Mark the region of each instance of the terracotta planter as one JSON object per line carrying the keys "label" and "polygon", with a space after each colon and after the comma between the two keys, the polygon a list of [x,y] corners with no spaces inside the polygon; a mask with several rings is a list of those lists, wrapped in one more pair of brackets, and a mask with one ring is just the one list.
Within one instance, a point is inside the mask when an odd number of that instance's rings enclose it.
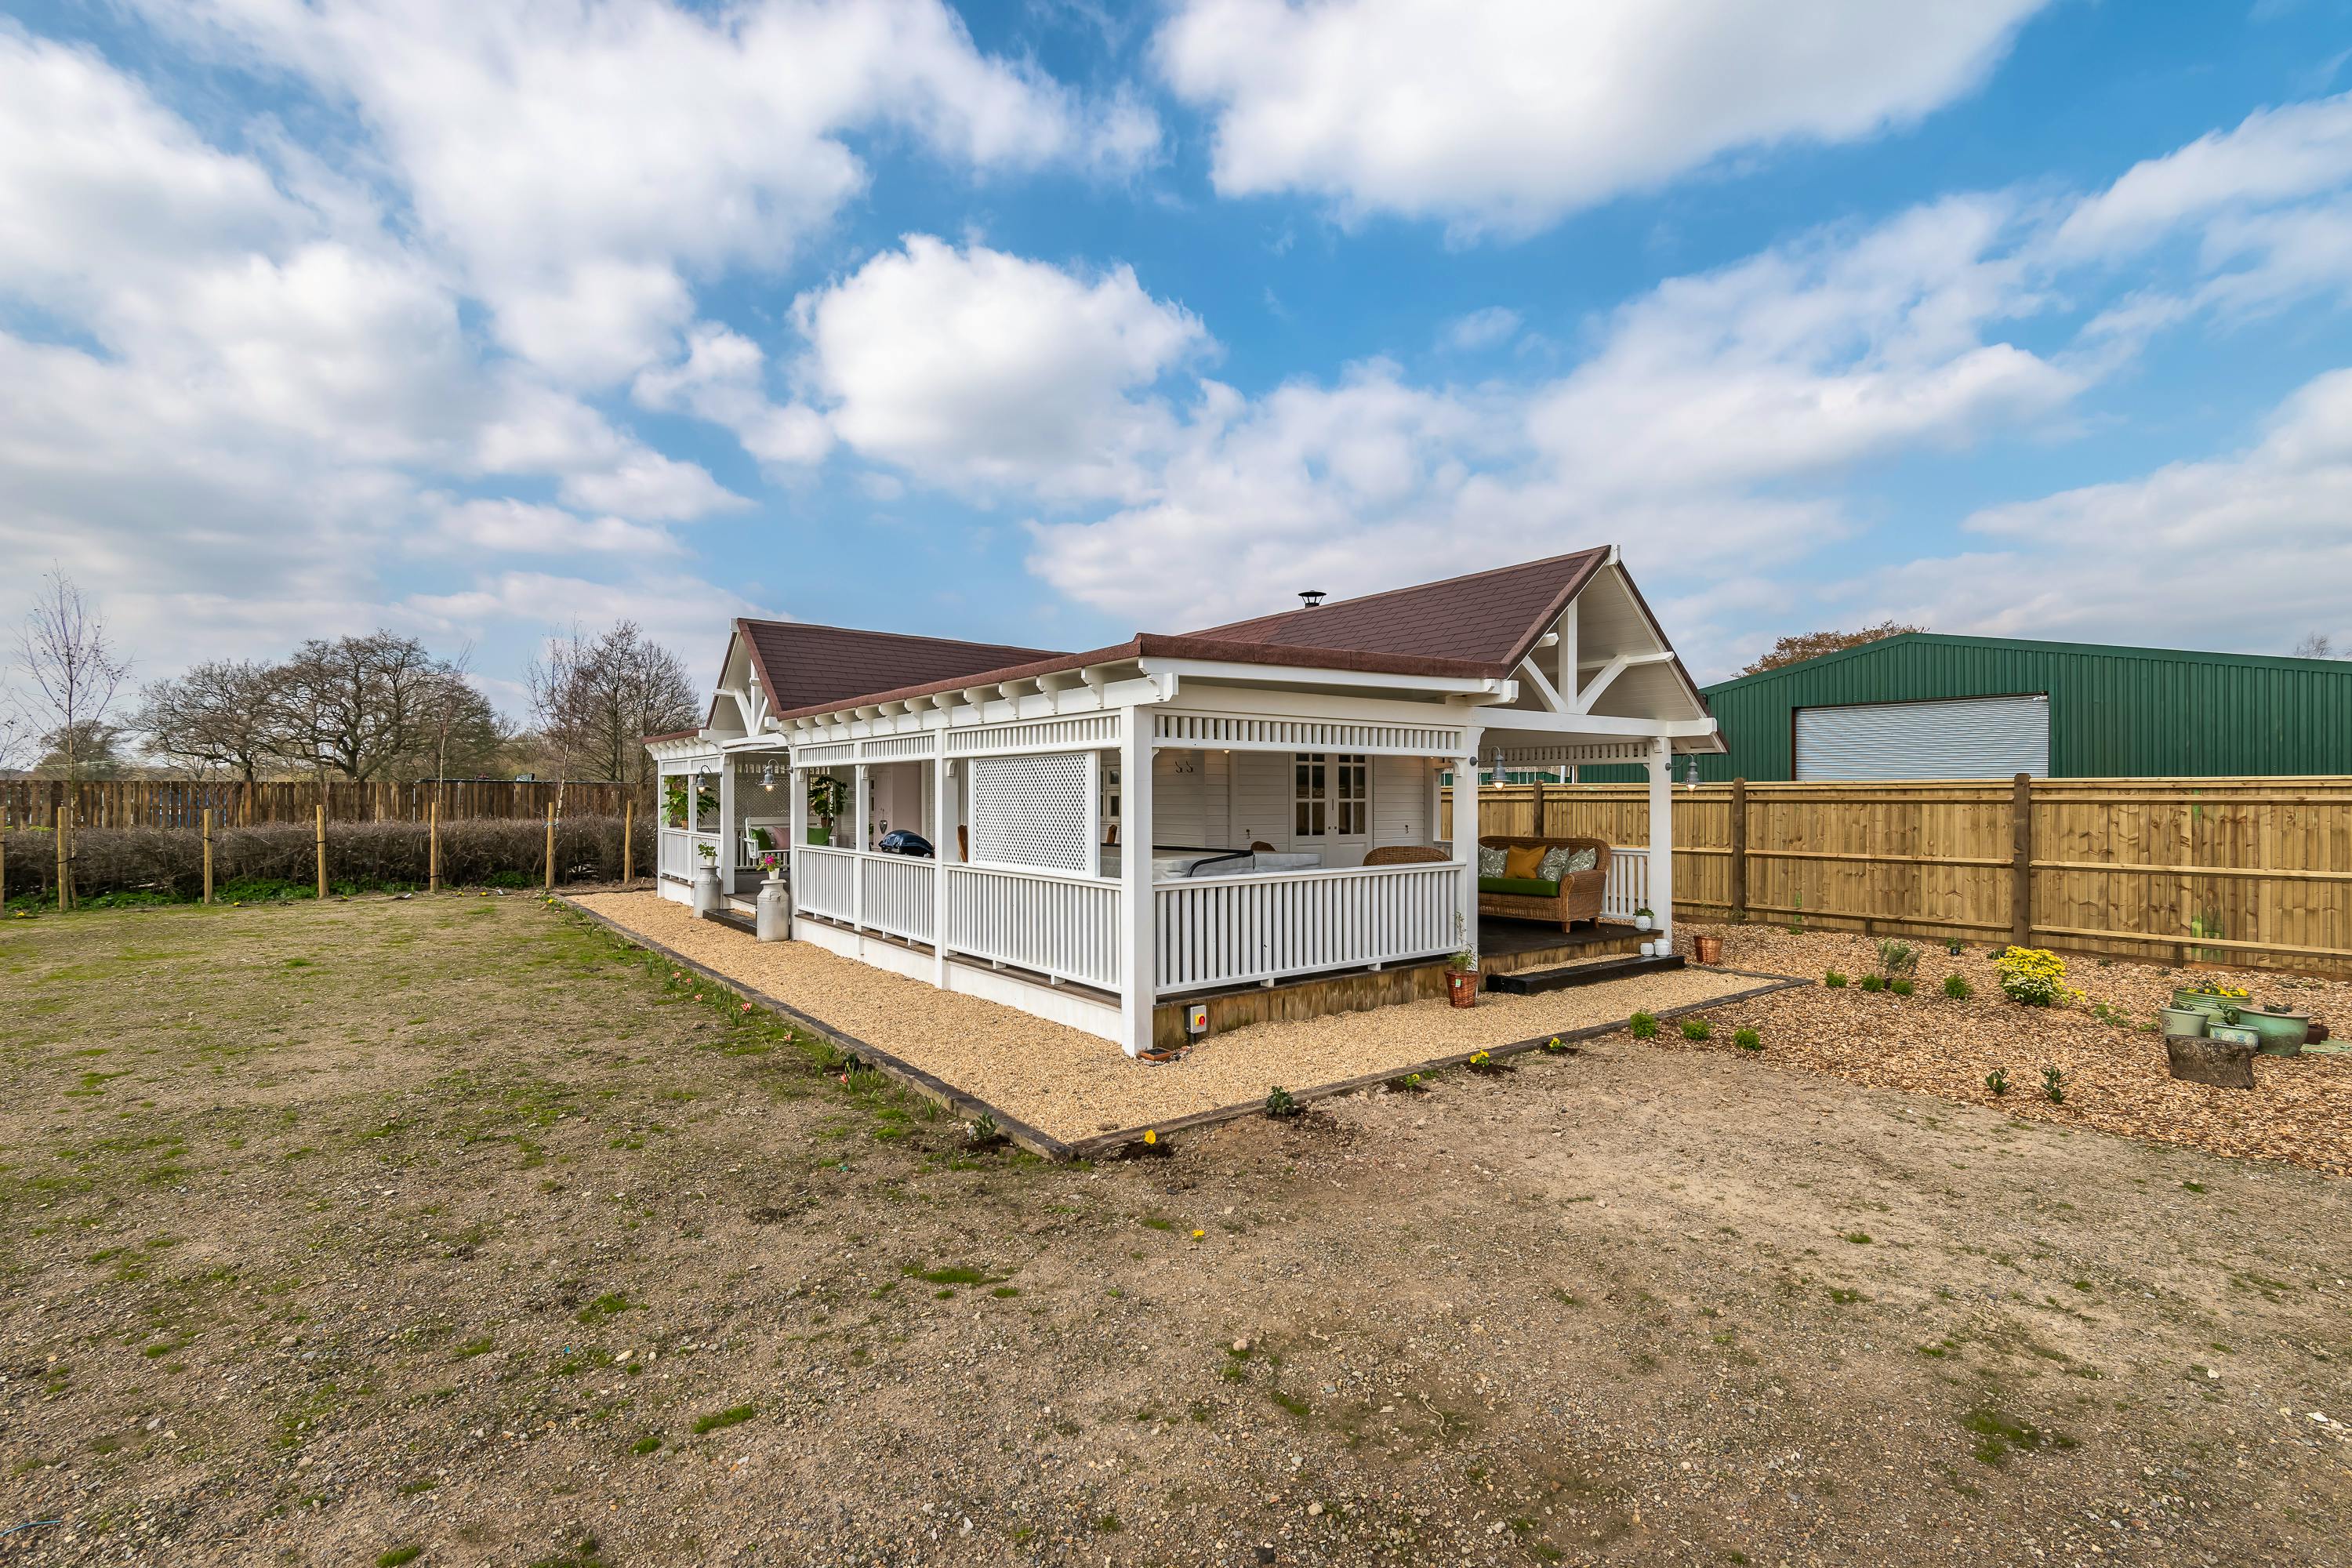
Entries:
{"label": "terracotta planter", "polygon": [[1709,966],[1718,965],[1722,961],[1722,937],[1701,934],[1694,938],[1696,960],[1700,964]]}
{"label": "terracotta planter", "polygon": [[2206,1037],[2171,1035],[2166,1039],[2170,1076],[2176,1079],[2216,1087],[2251,1089],[2255,1087],[2251,1063],[2255,1051],[2252,1044],[2232,1043]]}
{"label": "terracotta planter", "polygon": [[1448,969],[1445,973],[1449,1001],[1453,1006],[1465,1008],[1475,1006],[1479,981],[1479,972]]}

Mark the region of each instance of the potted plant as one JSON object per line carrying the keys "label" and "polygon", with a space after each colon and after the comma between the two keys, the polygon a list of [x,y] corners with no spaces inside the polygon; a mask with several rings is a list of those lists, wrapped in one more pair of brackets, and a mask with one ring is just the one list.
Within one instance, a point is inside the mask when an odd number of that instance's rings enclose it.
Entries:
{"label": "potted plant", "polygon": [[1644,906],[1636,910],[1633,916],[1633,922],[1637,931],[1645,932],[1651,930],[1654,920],[1654,910]]}
{"label": "potted plant", "polygon": [[2178,1007],[2199,1007],[2216,1014],[2245,1005],[2249,994],[2243,989],[2226,986],[2217,982],[2208,982],[2192,987],[2176,988],[2173,993],[2173,1005]]}
{"label": "potted plant", "polygon": [[692,909],[697,917],[707,917],[718,909],[719,902],[719,885],[716,868],[717,847],[708,842],[696,845],[699,864],[691,881]]}
{"label": "potted plant", "polygon": [[2215,1016],[2206,1010],[2175,1005],[2158,1009],[2162,1029],[2168,1036],[2201,1037],[2206,1035]]}
{"label": "potted plant", "polygon": [[2298,1056],[2310,1035],[2311,1019],[2308,1013],[2275,1002],[2269,1005],[2258,1007],[2246,1003],[2236,1009],[2236,1023],[2260,1036],[2260,1048],[2264,1055]]}
{"label": "potted plant", "polygon": [[1449,1002],[1455,1007],[1475,1007],[1479,976],[1479,959],[1475,948],[1467,939],[1463,916],[1457,911],[1454,917],[1455,951],[1448,959],[1445,973]]}
{"label": "potted plant", "polygon": [[1708,934],[1699,934],[1693,938],[1696,959],[1700,964],[1709,966],[1718,965],[1722,963],[1723,941],[1721,935]]}

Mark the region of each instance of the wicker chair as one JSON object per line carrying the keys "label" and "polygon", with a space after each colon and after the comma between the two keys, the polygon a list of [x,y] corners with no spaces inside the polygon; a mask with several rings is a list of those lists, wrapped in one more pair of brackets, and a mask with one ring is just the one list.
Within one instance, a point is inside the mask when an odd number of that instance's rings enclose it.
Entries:
{"label": "wicker chair", "polygon": [[1597,854],[1594,868],[1561,878],[1556,898],[1481,890],[1476,900],[1479,914],[1559,923],[1565,932],[1579,921],[1600,921],[1611,852],[1608,843],[1594,838],[1484,836],[1478,840],[1482,847],[1508,849],[1531,846],[1575,849],[1591,848]]}
{"label": "wicker chair", "polygon": [[1362,866],[1371,867],[1445,862],[1450,858],[1444,851],[1426,846],[1389,846],[1372,849],[1364,856]]}

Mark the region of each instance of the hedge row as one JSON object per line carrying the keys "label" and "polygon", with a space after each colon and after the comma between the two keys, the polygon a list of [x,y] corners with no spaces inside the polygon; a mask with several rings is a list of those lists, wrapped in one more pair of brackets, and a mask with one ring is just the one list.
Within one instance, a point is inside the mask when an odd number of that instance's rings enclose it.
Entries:
{"label": "hedge row", "polygon": [[[68,841],[77,898],[119,893],[193,899],[202,896],[202,834],[194,830],[133,827],[78,829]],[[440,831],[441,880],[455,886],[539,885],[545,876],[545,823],[524,820],[473,819],[442,823]],[[424,887],[429,875],[429,827],[425,823],[328,824],[328,881],[337,890]],[[315,885],[315,847],[312,825],[292,824],[215,828],[213,872],[216,889],[235,883]],[[557,821],[556,875],[557,883],[617,880],[621,875],[623,823],[619,816],[572,816]],[[6,853],[0,898],[55,898],[55,840],[47,830],[14,830],[0,836]],[[656,849],[650,834],[639,831],[635,847],[635,871],[649,875]]]}

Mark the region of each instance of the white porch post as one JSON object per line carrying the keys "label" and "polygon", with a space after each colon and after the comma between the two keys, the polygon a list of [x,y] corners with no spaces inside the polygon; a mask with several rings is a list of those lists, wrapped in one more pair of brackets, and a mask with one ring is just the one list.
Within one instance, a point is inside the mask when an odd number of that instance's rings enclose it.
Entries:
{"label": "white porch post", "polygon": [[951,828],[948,790],[950,784],[944,734],[937,738],[938,750],[932,762],[932,784],[933,819],[929,826],[933,849],[933,909],[932,912],[933,984],[943,990],[947,984],[949,884],[948,848]]}
{"label": "white porch post", "polygon": [[[868,774],[866,765],[861,762],[854,766],[851,848],[854,853],[862,857],[867,851]],[[864,926],[863,899],[865,881],[862,865],[854,867],[853,900],[853,926],[860,931]]]}
{"label": "white porch post", "polygon": [[1647,902],[1652,910],[1657,932],[1671,946],[1674,918],[1672,874],[1673,835],[1672,821],[1672,743],[1664,736],[1653,739],[1648,764],[1649,807],[1648,889]]}
{"label": "white porch post", "polygon": [[726,910],[734,893],[738,835],[736,827],[735,759],[722,750],[719,763],[719,842],[717,861],[719,888],[719,910]]}
{"label": "white porch post", "polygon": [[1122,796],[1120,933],[1122,960],[1121,1019],[1123,1049],[1132,1058],[1151,1047],[1156,981],[1153,891],[1151,882],[1152,766],[1151,716],[1146,709],[1129,708],[1124,713],[1119,745]]}
{"label": "white porch post", "polygon": [[1465,754],[1449,760],[1454,779],[1452,832],[1454,858],[1459,868],[1458,904],[1464,942],[1474,952],[1478,948],[1477,867],[1479,812],[1478,768],[1476,752],[1482,731],[1473,728],[1464,732]]}
{"label": "white porch post", "polygon": [[803,857],[803,851],[807,840],[807,777],[806,771],[793,764],[788,752],[787,758],[788,817],[784,865],[790,889],[796,906],[805,881],[799,875]]}

